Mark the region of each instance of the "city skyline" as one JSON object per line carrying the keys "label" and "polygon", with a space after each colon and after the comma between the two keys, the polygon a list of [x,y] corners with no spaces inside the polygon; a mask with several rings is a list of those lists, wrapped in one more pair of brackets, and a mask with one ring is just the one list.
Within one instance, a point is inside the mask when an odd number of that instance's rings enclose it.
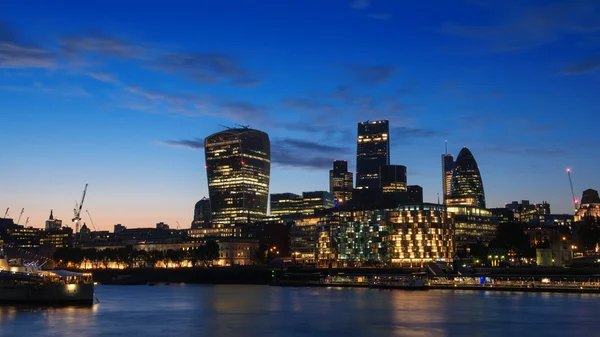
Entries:
{"label": "city skyline", "polygon": [[404,4],[377,0],[287,3],[267,1],[262,7],[238,2],[188,5],[184,11],[147,4],[144,12],[131,16],[138,6],[108,1],[100,7],[70,1],[54,6],[54,15],[47,15],[47,3],[6,3],[0,16],[0,96],[3,106],[2,158],[0,208],[16,220],[24,207],[22,222],[42,228],[51,208],[62,222],[71,226],[72,210],[86,183],[90,184],[83,210],[83,222],[90,223],[85,210],[90,210],[97,228],[109,229],[116,223],[134,227],[148,227],[162,221],[175,227],[177,221],[185,227],[192,221],[194,204],[208,195],[203,148],[204,137],[224,129],[218,125],[249,125],[272,136],[271,193],[327,190],[332,160],[348,160],[349,172],[355,172],[356,123],[367,120],[389,119],[392,164],[406,166],[411,184],[423,186],[425,201],[435,203],[442,190],[440,175],[440,153],[444,153],[444,140],[448,140],[448,153],[456,157],[464,145],[475,153],[485,185],[487,207],[500,207],[513,200],[549,201],[554,213],[573,213],[566,167],[572,168],[576,198],[589,188],[600,190],[600,178],[595,171],[600,161],[592,155],[598,146],[595,127],[600,118],[593,110],[598,104],[600,40],[594,19],[600,8],[592,1],[573,4],[528,2],[510,8],[496,1]]}

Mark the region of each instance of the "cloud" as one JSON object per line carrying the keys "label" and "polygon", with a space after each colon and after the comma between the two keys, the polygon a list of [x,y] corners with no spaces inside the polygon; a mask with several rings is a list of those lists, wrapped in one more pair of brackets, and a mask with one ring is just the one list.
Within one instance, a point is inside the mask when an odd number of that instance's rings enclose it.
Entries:
{"label": "cloud", "polygon": [[91,34],[75,36],[63,36],[60,40],[60,45],[63,52],[67,55],[73,56],[88,53],[95,53],[106,57],[123,59],[126,58],[142,58],[146,52],[146,49],[142,47],[118,37],[96,33],[91,33]]}
{"label": "cloud", "polygon": [[271,153],[272,162],[276,165],[294,167],[300,167],[321,170],[330,168],[334,159],[349,155],[350,151],[348,148],[330,145],[324,143],[300,139],[285,138],[272,140]]}
{"label": "cloud", "polygon": [[368,0],[354,0],[349,3],[349,7],[352,9],[358,10],[362,10],[368,8],[370,4],[370,1]]}
{"label": "cloud", "polygon": [[215,110],[215,115],[224,115],[236,120],[248,121],[249,120],[256,120],[263,116],[267,108],[263,106],[257,105],[249,102],[239,101],[224,101],[219,104]]}
{"label": "cloud", "polygon": [[470,25],[447,22],[438,30],[444,34],[477,40],[490,45],[493,51],[503,52],[534,48],[554,42],[562,38],[569,38],[573,35],[588,34],[599,30],[597,21],[600,5],[594,1],[565,1],[535,5],[522,3],[515,6],[506,2],[489,3],[482,7],[489,13],[480,16],[485,20],[486,16],[492,19],[479,25]]}
{"label": "cloud", "polygon": [[594,72],[600,68],[600,57],[595,59],[589,59],[572,65],[562,70],[561,75],[576,75]]}
{"label": "cloud", "polygon": [[390,139],[397,138],[405,139],[410,138],[426,138],[437,137],[442,134],[438,131],[430,130],[419,128],[415,128],[403,126],[393,126],[390,130],[391,135]]}
{"label": "cloud", "polygon": [[250,83],[255,85],[258,84],[258,80],[252,77],[250,73],[239,64],[237,60],[228,55],[216,53],[177,52],[164,55],[155,60],[150,63],[150,67],[167,73],[181,75],[201,84],[214,84],[224,82],[229,82],[232,84],[242,85]]}
{"label": "cloud", "polygon": [[564,155],[568,153],[564,148],[556,147],[551,147],[547,148],[541,147],[514,147],[503,145],[504,146],[497,145],[499,146],[490,146],[485,149],[486,152],[492,152],[497,155],[511,155],[531,157],[531,156],[540,157],[550,157],[560,155]]}
{"label": "cloud", "polygon": [[353,79],[358,83],[364,85],[374,85],[383,83],[389,80],[393,76],[397,69],[394,65],[350,65],[345,68],[349,71]]}
{"label": "cloud", "polygon": [[88,76],[99,81],[116,84],[120,84],[122,82],[118,81],[114,75],[106,73],[88,73]]}
{"label": "cloud", "polygon": [[282,100],[282,105],[283,103],[284,108],[295,110],[303,110],[310,111],[319,110],[317,111],[326,110],[330,110],[334,108],[332,104],[325,102],[320,101],[319,99],[311,98],[287,98]]}
{"label": "cloud", "polygon": [[54,68],[57,60],[56,55],[49,51],[32,45],[28,45],[18,42],[18,38],[17,34],[8,23],[0,20],[0,68]]}
{"label": "cloud", "polygon": [[193,138],[195,139],[187,140],[180,140],[172,141],[174,140],[164,141],[160,142],[161,144],[172,147],[184,148],[188,149],[197,150],[203,150],[204,148],[204,139],[200,138]]}
{"label": "cloud", "polygon": [[393,16],[392,14],[388,13],[375,13],[373,14],[367,14],[366,16],[373,19],[383,21],[391,19]]}

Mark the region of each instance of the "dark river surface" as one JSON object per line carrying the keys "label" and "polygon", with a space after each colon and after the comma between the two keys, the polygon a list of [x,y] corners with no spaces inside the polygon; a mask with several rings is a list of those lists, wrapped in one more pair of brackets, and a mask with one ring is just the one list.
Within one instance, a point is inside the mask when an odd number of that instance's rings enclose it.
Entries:
{"label": "dark river surface", "polygon": [[324,288],[285,288],[281,287],[224,285],[214,286],[190,285],[171,285],[167,286],[96,286],[96,294],[101,302],[90,307],[41,308],[0,306],[0,336],[237,336],[344,336],[486,336],[600,336],[600,295],[549,294],[438,290],[418,291]]}

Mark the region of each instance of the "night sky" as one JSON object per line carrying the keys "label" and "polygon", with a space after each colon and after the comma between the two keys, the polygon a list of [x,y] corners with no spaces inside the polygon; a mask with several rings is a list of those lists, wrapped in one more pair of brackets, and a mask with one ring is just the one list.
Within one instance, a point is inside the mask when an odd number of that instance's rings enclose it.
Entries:
{"label": "night sky", "polygon": [[10,216],[16,219],[22,207],[34,227],[42,227],[50,209],[68,224],[86,183],[90,183],[82,217],[90,225],[85,210],[90,210],[97,228],[109,229],[117,222],[130,227],[149,227],[160,221],[189,228],[195,202],[207,194],[202,139],[226,126],[247,125],[266,132],[271,136],[272,160],[271,193],[328,190],[328,172],[334,159],[347,159],[354,170],[357,121],[389,119],[391,130],[391,163],[408,167],[408,183],[422,185],[426,201],[436,202],[441,189],[441,156],[447,139],[449,152],[455,156],[464,145],[470,148],[479,164],[489,207],[498,207],[513,200],[550,201],[553,213],[571,212],[571,194],[565,168],[571,167],[577,199],[586,188],[600,189],[598,138],[600,86],[600,1],[426,1],[372,0],[232,1],[30,1],[4,0],[0,13],[0,92],[2,131],[0,138],[0,211],[10,207]]}

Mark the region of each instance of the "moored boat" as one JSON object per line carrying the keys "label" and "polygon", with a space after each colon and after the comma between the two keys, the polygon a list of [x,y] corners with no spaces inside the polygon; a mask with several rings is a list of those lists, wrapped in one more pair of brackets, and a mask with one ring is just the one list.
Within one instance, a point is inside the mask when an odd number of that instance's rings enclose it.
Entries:
{"label": "moored boat", "polygon": [[0,303],[7,304],[29,304],[52,305],[93,305],[94,293],[94,284],[91,273],[79,273],[63,270],[42,270],[34,263],[27,263],[19,259],[10,260],[5,257],[0,257]]}

